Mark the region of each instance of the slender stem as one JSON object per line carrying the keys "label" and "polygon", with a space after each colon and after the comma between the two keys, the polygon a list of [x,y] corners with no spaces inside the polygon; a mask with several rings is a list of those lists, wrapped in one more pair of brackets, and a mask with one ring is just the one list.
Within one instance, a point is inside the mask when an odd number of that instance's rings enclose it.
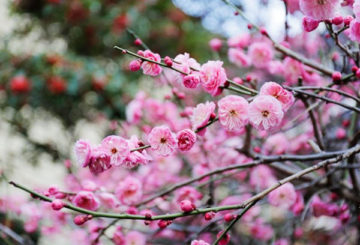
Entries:
{"label": "slender stem", "polygon": [[297,89],[306,90],[325,91],[329,91],[332,92],[337,93],[344,96],[352,99],[360,103],[360,99],[355,96],[352,95],[341,90],[332,88],[325,87],[309,86],[304,86],[300,87],[297,87]]}
{"label": "slender stem", "polygon": [[307,92],[300,89],[295,88],[287,86],[282,86],[285,88],[292,91],[312,97],[328,102],[339,105],[340,106],[349,109],[358,113],[360,113],[360,108],[359,108],[342,103],[332,99],[330,99],[324,96],[322,96],[312,93]]}
{"label": "slender stem", "polygon": [[[325,150],[325,146],[323,141],[323,137],[321,131],[318,124],[313,110],[310,110],[308,111],[310,119],[312,124],[315,137],[318,145],[323,152]],[[310,106],[310,105],[306,98],[303,96],[301,96],[301,99],[307,110]]]}
{"label": "slender stem", "polygon": [[[217,212],[227,210],[233,210],[246,208],[250,204],[263,198],[268,194],[279,187],[285,184],[294,180],[298,179],[303,176],[324,167],[348,158],[356,153],[360,152],[360,144],[359,144],[349,149],[343,154],[333,158],[322,161],[317,164],[307,168],[283,179],[261,192],[255,195],[244,202],[240,204],[219,206],[207,208],[203,208],[197,209],[191,212],[183,213],[177,213],[158,215],[148,218],[142,215],[136,215],[126,214],[97,212],[77,207],[69,203],[65,203],[64,207],[71,210],[85,214],[92,215],[92,217],[114,218],[117,219],[144,220],[168,220],[175,219],[181,217],[196,215],[201,214],[212,211]],[[32,194],[32,196],[48,202],[52,202],[52,199],[34,191],[29,189],[24,186],[12,181],[8,183],[15,187]]]}
{"label": "slender stem", "polygon": [[[169,66],[164,63],[155,61],[142,56],[135,53],[126,49],[116,46],[114,48],[119,50],[126,54],[128,54],[145,61],[156,64],[160,65],[160,66],[168,68],[184,75],[189,75],[189,73],[184,72],[178,69],[171,66]],[[226,81],[235,86],[243,90],[245,91],[243,92],[249,92],[248,95],[254,94],[255,96],[257,93],[257,91],[253,89],[247,87],[243,85],[238,84],[233,81],[229,79],[226,80]],[[197,69],[191,68],[193,70],[198,71]]]}
{"label": "slender stem", "polygon": [[138,39],[141,40],[141,45],[144,49],[149,50],[151,49],[143,42],[143,41],[134,31],[129,28],[126,29],[128,33],[132,36],[133,36],[134,39]]}

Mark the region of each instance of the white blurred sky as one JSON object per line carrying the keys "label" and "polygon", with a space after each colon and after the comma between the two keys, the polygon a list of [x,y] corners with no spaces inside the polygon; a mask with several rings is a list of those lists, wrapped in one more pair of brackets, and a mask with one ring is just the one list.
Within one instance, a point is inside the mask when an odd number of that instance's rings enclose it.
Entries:
{"label": "white blurred sky", "polygon": [[[174,4],[180,8],[186,13],[193,16],[202,16],[202,22],[205,28],[213,32],[229,37],[242,33],[247,31],[247,23],[239,16],[234,16],[234,10],[228,6],[221,0],[173,0]],[[244,12],[249,19],[265,26],[271,36],[278,40],[282,38],[284,34],[285,10],[284,4],[282,0],[269,0],[267,5],[263,4],[261,0],[235,0],[232,2],[241,2],[244,7]],[[290,30],[290,35],[294,35],[301,32],[301,22],[299,21],[300,13],[297,12],[298,16],[288,16],[288,22],[291,27]]]}

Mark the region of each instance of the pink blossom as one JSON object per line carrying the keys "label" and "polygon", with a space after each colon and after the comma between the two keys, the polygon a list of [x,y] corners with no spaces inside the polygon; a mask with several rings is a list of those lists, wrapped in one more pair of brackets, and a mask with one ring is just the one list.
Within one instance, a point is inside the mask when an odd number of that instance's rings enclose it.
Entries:
{"label": "pink blossom", "polygon": [[302,24],[303,28],[306,32],[310,32],[314,30],[318,27],[320,22],[317,20],[315,20],[307,16],[305,16],[302,21]]}
{"label": "pink blossom", "polygon": [[270,240],[273,236],[274,232],[271,226],[269,225],[264,224],[262,220],[259,217],[251,227],[250,229],[251,235],[260,240],[265,241]]}
{"label": "pink blossom", "polygon": [[273,245],[288,245],[289,244],[287,239],[283,238],[282,239],[276,240]]}
{"label": "pink blossom", "polygon": [[285,184],[281,186],[273,191],[269,193],[268,200],[271,205],[287,209],[291,207],[295,202],[297,197],[294,186],[290,183],[285,183]]}
{"label": "pink blossom", "polygon": [[304,72],[303,65],[299,62],[289,57],[286,57],[283,62],[283,66],[287,69],[284,69],[283,75],[287,84],[291,84],[290,85],[298,82],[299,77],[303,77],[302,76]]}
{"label": "pink blossom", "polygon": [[188,151],[192,148],[196,141],[196,135],[192,130],[188,129],[184,129],[177,133],[177,138],[178,146],[179,150],[184,151]]}
{"label": "pink blossom", "polygon": [[266,139],[265,144],[264,142],[264,147],[266,151],[266,153],[280,155],[280,154],[284,154],[289,148],[289,141],[284,133],[279,133],[272,135]]}
{"label": "pink blossom", "polygon": [[257,68],[262,68],[266,67],[273,58],[273,49],[269,43],[265,42],[254,42],[249,48],[248,54],[250,58],[253,65]]}
{"label": "pink blossom", "polygon": [[89,163],[90,158],[91,154],[91,147],[89,143],[87,141],[83,140],[78,140],[75,145],[74,149],[75,151],[75,155],[78,163],[83,167],[87,167],[87,166]]}
{"label": "pink blossom", "polygon": [[128,104],[126,108],[126,118],[129,123],[136,124],[140,121],[143,114],[142,113],[143,103],[140,101],[135,99]]}
{"label": "pink blossom", "polygon": [[264,165],[260,165],[252,169],[250,175],[250,185],[254,186],[254,187],[263,189],[267,188],[276,182],[276,180],[269,167]]}
{"label": "pink blossom", "polygon": [[[123,166],[130,168],[132,168],[139,165],[145,165],[152,159],[151,156],[150,157],[145,149],[144,150],[138,151],[133,151],[125,158],[123,162]],[[138,148],[139,147],[143,145],[144,144],[139,144],[141,143],[136,136],[132,136],[128,141],[129,147],[132,149]]]}
{"label": "pink blossom", "polygon": [[299,8],[299,0],[286,0],[287,6],[290,13],[292,14],[296,11],[299,10],[300,6]]}
{"label": "pink blossom", "polygon": [[75,196],[72,201],[74,204],[75,205],[82,208],[90,210],[96,210],[99,208],[100,204],[98,200],[94,195],[92,192],[86,191],[79,191]]}
{"label": "pink blossom", "polygon": [[184,199],[186,200],[182,200],[180,203],[180,207],[183,212],[190,212],[196,209],[196,207],[194,203],[193,204],[190,200]]}
{"label": "pink blossom", "polygon": [[136,72],[134,71],[138,71],[141,67],[141,60],[134,60],[129,63],[129,68],[130,70]]}
{"label": "pink blossom", "polygon": [[111,135],[113,136],[108,136],[102,140],[101,145],[104,150],[107,154],[111,156],[111,164],[115,166],[117,166],[121,165],[124,160],[130,153],[130,151],[128,143],[125,139],[119,136]]}
{"label": "pink blossom", "polygon": [[207,124],[212,114],[214,113],[215,109],[216,106],[214,102],[208,102],[208,100],[205,104],[203,103],[198,104],[195,108],[194,108],[192,116],[190,118],[192,125],[193,129],[195,130],[204,126]]}
{"label": "pink blossom", "polygon": [[174,62],[172,67],[173,67],[182,71],[186,73],[190,73],[192,67],[193,68],[199,71],[200,67],[200,65],[193,57],[192,59],[188,53],[183,53],[185,54],[180,54],[175,57],[173,60],[177,62]]}
{"label": "pink blossom", "polygon": [[168,156],[173,153],[176,148],[177,144],[177,142],[176,138],[169,128],[166,126],[159,126],[152,129],[148,136],[148,140],[150,144],[153,151],[159,155],[164,156]]}
{"label": "pink blossom", "polygon": [[[162,69],[160,65],[147,61],[143,61],[141,67],[143,69],[143,73],[146,75],[155,76],[159,75],[162,71]],[[161,62],[161,58],[159,54],[151,52],[150,50],[146,50],[144,51],[140,51],[140,55],[141,55],[146,58],[152,60],[152,61]]]}
{"label": "pink blossom", "polygon": [[295,216],[296,215],[300,215],[303,211],[305,207],[304,202],[304,200],[302,194],[299,192],[295,193],[297,194],[296,200],[294,204],[291,208],[291,209]]}
{"label": "pink blossom", "polygon": [[244,33],[246,34],[243,34],[229,38],[227,42],[228,46],[232,48],[244,48],[248,46],[250,42],[251,38],[250,34],[248,33]]}
{"label": "pink blossom", "polygon": [[111,156],[100,146],[96,146],[98,147],[93,148],[88,166],[89,166],[90,170],[93,174],[97,174],[102,172],[110,168],[111,168]]}
{"label": "pink blossom", "polygon": [[193,240],[191,243],[191,245],[208,245],[210,244],[202,240]]}
{"label": "pink blossom", "polygon": [[212,50],[216,51],[220,51],[220,50],[222,46],[222,42],[221,40],[217,38],[214,38],[209,41],[209,46],[210,46]]}
{"label": "pink blossom", "polygon": [[124,245],[146,245],[146,239],[145,235],[137,231],[131,231],[126,234],[125,241]]}
{"label": "pink blossom", "polygon": [[119,226],[118,226],[113,235],[112,240],[113,241],[115,245],[124,245],[125,243],[125,237],[122,231],[122,228]]}
{"label": "pink blossom", "polygon": [[247,67],[251,64],[251,60],[250,59],[242,50],[234,48],[230,48],[228,51],[228,55],[229,61],[238,66],[239,67]]}
{"label": "pink blossom", "polygon": [[188,200],[192,203],[196,204],[202,198],[202,194],[193,187],[189,186],[188,186],[178,189],[175,193],[174,203],[179,203],[184,200]]}
{"label": "pink blossom", "polygon": [[238,131],[245,126],[248,122],[249,103],[242,97],[234,95],[230,95],[221,99],[218,103],[219,110],[218,111],[220,124],[228,131]]}
{"label": "pink blossom", "polygon": [[278,84],[274,82],[266,82],[268,83],[264,83],[260,90],[259,94],[262,95],[269,95],[275,97],[282,105],[282,107],[284,111],[288,110],[290,106],[294,103],[295,99],[293,95],[290,91],[286,90],[281,86]]}
{"label": "pink blossom", "polygon": [[300,0],[299,3],[301,11],[307,16],[308,16],[316,20],[323,20],[330,19],[334,17],[335,17],[336,11],[340,6],[340,0]]}
{"label": "pink blossom", "polygon": [[349,38],[353,41],[360,42],[360,22],[356,20],[352,20],[354,21],[351,21],[350,25]]}
{"label": "pink blossom", "polygon": [[250,103],[249,108],[249,118],[250,122],[256,129],[261,130],[268,130],[272,129],[276,127],[280,124],[282,120],[284,115],[281,103],[276,99],[272,96],[266,95],[259,95]]}
{"label": "pink blossom", "polygon": [[128,205],[132,205],[139,201],[142,196],[142,185],[140,181],[136,178],[129,176],[124,179],[124,180],[120,182],[115,191],[115,194],[122,204]]}
{"label": "pink blossom", "polygon": [[317,196],[315,196],[312,201],[311,204],[314,216],[317,217],[324,215],[327,216],[333,216],[337,214],[339,210],[338,206],[335,204],[331,204],[324,202]]}
{"label": "pink blossom", "polygon": [[193,89],[197,87],[201,80],[200,78],[200,74],[198,72],[194,72],[188,75],[183,78],[183,83],[186,88],[188,88]]}
{"label": "pink blossom", "polygon": [[113,194],[105,192],[102,192],[98,195],[103,206],[108,207],[106,208],[112,209],[116,208],[118,206],[118,202],[116,198]]}
{"label": "pink blossom", "polygon": [[213,96],[215,96],[219,95],[222,91],[220,87],[224,85],[227,79],[226,73],[224,68],[222,67],[223,63],[224,62],[218,61],[208,61],[208,62],[202,65],[200,70],[201,78],[201,84],[204,90],[209,93]]}

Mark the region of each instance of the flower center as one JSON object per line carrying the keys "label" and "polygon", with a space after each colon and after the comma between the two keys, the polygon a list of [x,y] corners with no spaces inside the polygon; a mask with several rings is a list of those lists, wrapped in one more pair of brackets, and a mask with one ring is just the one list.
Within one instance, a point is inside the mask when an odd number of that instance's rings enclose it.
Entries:
{"label": "flower center", "polygon": [[117,153],[117,149],[116,148],[112,148],[111,151],[114,155],[115,154]]}
{"label": "flower center", "polygon": [[161,138],[160,140],[160,144],[161,143],[163,144],[167,142],[166,138]]}
{"label": "flower center", "polygon": [[229,112],[231,116],[236,116],[237,114],[238,113],[234,110],[230,110]]}
{"label": "flower center", "polygon": [[263,118],[264,117],[268,117],[270,113],[267,111],[262,111]]}
{"label": "flower center", "polygon": [[317,3],[320,5],[325,5],[326,4],[326,0],[317,0]]}

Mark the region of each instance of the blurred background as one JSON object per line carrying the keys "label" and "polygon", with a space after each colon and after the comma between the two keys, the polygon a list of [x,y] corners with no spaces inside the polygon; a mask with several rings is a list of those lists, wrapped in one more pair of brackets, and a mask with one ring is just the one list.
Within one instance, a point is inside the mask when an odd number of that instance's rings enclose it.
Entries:
{"label": "blurred background", "polygon": [[[120,121],[125,118],[125,107],[139,89],[150,90],[149,85],[153,81],[139,73],[128,72],[128,64],[131,58],[124,56],[112,47],[116,45],[133,50],[142,49],[133,44],[136,35],[155,52],[173,57],[180,53],[187,52],[201,63],[209,59],[217,58],[217,54],[211,51],[208,45],[209,40],[215,37],[224,39],[246,32],[247,24],[220,0],[87,0],[0,0],[0,172],[8,179],[19,181],[25,185],[36,187],[54,185],[61,186],[67,169],[63,167],[65,159],[73,159],[72,147],[75,141],[80,138],[88,139],[92,142],[99,142],[104,136],[116,131]],[[239,5],[252,20],[267,28],[276,39],[282,39],[284,32],[285,8],[282,0],[261,0],[243,1],[232,1]],[[10,195],[26,195],[9,187],[6,181],[1,181],[0,200]],[[288,17],[291,35],[295,35],[302,30],[296,13]],[[0,222],[6,220],[3,212],[0,217]],[[48,244],[46,240],[42,240],[40,244]]]}

